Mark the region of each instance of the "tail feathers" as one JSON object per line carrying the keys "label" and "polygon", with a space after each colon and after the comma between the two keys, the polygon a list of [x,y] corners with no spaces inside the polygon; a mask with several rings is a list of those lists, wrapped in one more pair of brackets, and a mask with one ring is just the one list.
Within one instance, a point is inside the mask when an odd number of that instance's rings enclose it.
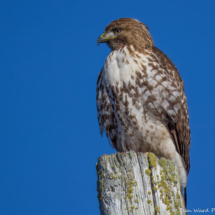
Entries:
{"label": "tail feathers", "polygon": [[184,194],[185,206],[187,209],[187,195],[186,186],[184,189]]}

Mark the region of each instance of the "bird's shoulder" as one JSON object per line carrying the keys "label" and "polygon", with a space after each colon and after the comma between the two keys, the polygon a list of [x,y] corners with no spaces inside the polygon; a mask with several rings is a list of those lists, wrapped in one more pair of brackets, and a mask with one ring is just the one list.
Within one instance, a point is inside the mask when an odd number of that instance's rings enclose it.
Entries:
{"label": "bird's shoulder", "polygon": [[152,47],[151,51],[149,54],[149,61],[148,65],[153,67],[155,63],[156,64],[158,65],[158,70],[163,72],[164,74],[165,75],[176,84],[178,89],[180,89],[184,90],[184,84],[182,79],[180,75],[178,70],[174,64],[171,60],[166,54],[156,47]]}

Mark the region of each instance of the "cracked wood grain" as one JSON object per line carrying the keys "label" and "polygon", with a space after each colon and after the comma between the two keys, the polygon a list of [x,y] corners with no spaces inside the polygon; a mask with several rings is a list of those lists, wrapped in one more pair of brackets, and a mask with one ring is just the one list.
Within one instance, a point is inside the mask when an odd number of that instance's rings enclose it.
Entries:
{"label": "cracked wood grain", "polygon": [[186,215],[185,208],[179,173],[176,165],[171,161],[161,158],[157,158],[154,154],[136,153],[132,151],[122,153],[118,153],[110,155],[103,155],[98,158],[98,163],[96,164],[98,177],[97,186],[99,205],[101,215],[177,215]]}

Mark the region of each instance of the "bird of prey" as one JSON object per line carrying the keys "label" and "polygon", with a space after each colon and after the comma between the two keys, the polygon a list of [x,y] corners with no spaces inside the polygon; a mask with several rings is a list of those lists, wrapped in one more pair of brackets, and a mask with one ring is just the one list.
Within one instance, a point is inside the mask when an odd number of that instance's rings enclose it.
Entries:
{"label": "bird of prey", "polygon": [[157,156],[166,158],[175,162],[179,170],[183,187],[186,189],[187,177],[190,167],[189,149],[190,147],[190,137],[189,118],[186,97],[184,91],[184,84],[177,69],[170,59],[161,51],[155,47],[153,40],[146,25],[136,19],[128,18],[122,18],[114,21],[105,27],[104,33],[98,38],[97,43],[107,43],[111,50],[98,77],[97,84],[97,113],[101,135],[104,128],[109,141],[118,152],[125,152],[131,150],[138,152],[154,152]]}

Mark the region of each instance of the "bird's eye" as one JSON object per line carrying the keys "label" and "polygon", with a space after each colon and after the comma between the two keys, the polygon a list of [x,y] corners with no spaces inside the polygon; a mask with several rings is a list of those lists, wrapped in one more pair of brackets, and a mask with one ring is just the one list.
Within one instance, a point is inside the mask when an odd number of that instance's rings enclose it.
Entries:
{"label": "bird's eye", "polygon": [[120,33],[121,31],[121,29],[117,28],[112,30],[114,31],[113,32],[116,34]]}

